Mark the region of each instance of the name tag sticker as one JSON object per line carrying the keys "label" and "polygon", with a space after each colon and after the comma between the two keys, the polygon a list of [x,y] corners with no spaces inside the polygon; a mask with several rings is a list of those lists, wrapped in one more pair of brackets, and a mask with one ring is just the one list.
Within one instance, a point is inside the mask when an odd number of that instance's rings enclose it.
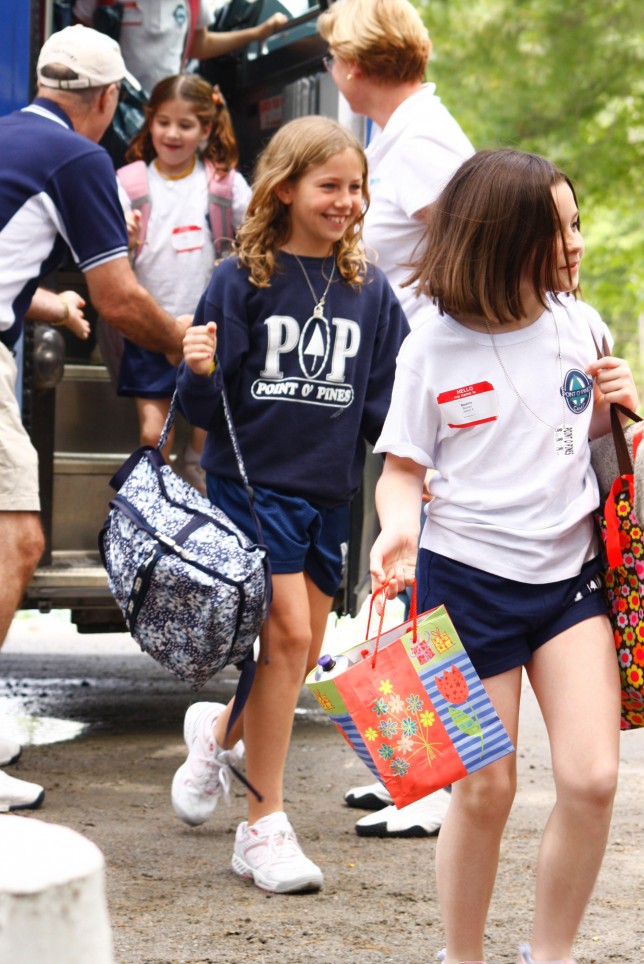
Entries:
{"label": "name tag sticker", "polygon": [[446,421],[449,427],[458,429],[471,427],[496,420],[498,416],[498,399],[493,385],[487,381],[460,387],[440,393],[437,398],[442,416]]}
{"label": "name tag sticker", "polygon": [[203,232],[200,226],[194,225],[174,228],[172,234],[172,243],[174,250],[180,253],[201,249],[204,245]]}

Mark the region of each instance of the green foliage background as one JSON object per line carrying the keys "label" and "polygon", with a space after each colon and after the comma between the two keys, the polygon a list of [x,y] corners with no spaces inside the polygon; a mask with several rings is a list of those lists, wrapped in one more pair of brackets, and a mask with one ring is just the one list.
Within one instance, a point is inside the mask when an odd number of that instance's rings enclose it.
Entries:
{"label": "green foliage background", "polygon": [[573,180],[579,199],[586,253],[582,269],[583,297],[600,311],[616,338],[616,353],[628,357],[641,389],[644,385],[644,104],[644,4],[639,0],[534,0],[428,0],[416,3],[433,39],[434,51],[427,76],[437,84],[437,92],[477,148],[511,146],[541,153],[560,166]]}

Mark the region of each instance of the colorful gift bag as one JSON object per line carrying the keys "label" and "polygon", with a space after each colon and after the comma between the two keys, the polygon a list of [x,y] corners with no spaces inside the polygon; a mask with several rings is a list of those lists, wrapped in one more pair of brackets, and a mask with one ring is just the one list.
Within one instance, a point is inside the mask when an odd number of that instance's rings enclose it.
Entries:
{"label": "colorful gift bag", "polygon": [[443,605],[416,618],[415,594],[409,621],[350,649],[331,661],[330,672],[319,667],[307,676],[306,685],[345,738],[377,779],[384,783],[399,809],[513,752],[514,748],[496,713]]}
{"label": "colorful gift bag", "polygon": [[[619,420],[615,406],[611,406],[611,428],[620,474],[615,478],[597,519],[603,541],[606,564],[603,589],[612,626],[621,682],[621,730],[644,728],[644,538],[641,524],[635,512],[635,489],[632,459],[625,432]],[[640,445],[641,429],[640,425],[637,431],[630,433],[633,456],[637,456]],[[641,422],[636,414],[624,409],[631,418]],[[597,468],[593,451],[593,467]]]}
{"label": "colorful gift bag", "polygon": [[[621,730],[644,728],[644,540],[642,530],[643,518],[638,509],[644,505],[644,496],[641,471],[643,420],[639,415],[619,404],[610,404],[611,432],[590,442],[591,463],[598,480],[601,504],[596,516],[603,543],[605,562],[603,590],[612,627],[620,675],[621,697]],[[595,341],[598,359],[608,355],[610,351],[605,338],[601,347]],[[634,423],[626,428],[621,424],[620,414]],[[641,465],[634,473],[634,461]]]}

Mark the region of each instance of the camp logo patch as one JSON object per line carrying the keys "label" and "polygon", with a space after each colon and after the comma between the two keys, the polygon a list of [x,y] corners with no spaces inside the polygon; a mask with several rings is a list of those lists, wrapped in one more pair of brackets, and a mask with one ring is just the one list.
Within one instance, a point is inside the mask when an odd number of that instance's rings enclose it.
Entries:
{"label": "camp logo patch", "polygon": [[564,384],[561,390],[567,406],[573,414],[582,414],[588,407],[592,398],[593,386],[592,379],[585,373],[577,369],[572,369],[567,372],[564,380]]}

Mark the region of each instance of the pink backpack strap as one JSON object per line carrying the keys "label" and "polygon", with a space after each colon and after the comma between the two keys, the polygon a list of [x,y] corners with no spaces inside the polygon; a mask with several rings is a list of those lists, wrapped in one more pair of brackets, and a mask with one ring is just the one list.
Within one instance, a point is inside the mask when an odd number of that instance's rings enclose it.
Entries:
{"label": "pink backpack strap", "polygon": [[208,219],[215,246],[216,256],[220,258],[227,254],[233,240],[232,205],[233,187],[235,173],[233,169],[222,177],[210,160],[206,160],[205,165],[208,183]]}
{"label": "pink backpack strap", "polygon": [[139,237],[140,248],[145,241],[150,215],[151,204],[150,199],[147,167],[144,161],[139,160],[118,169],[116,174],[119,181],[129,197],[133,210],[139,210],[141,214],[141,221]]}

